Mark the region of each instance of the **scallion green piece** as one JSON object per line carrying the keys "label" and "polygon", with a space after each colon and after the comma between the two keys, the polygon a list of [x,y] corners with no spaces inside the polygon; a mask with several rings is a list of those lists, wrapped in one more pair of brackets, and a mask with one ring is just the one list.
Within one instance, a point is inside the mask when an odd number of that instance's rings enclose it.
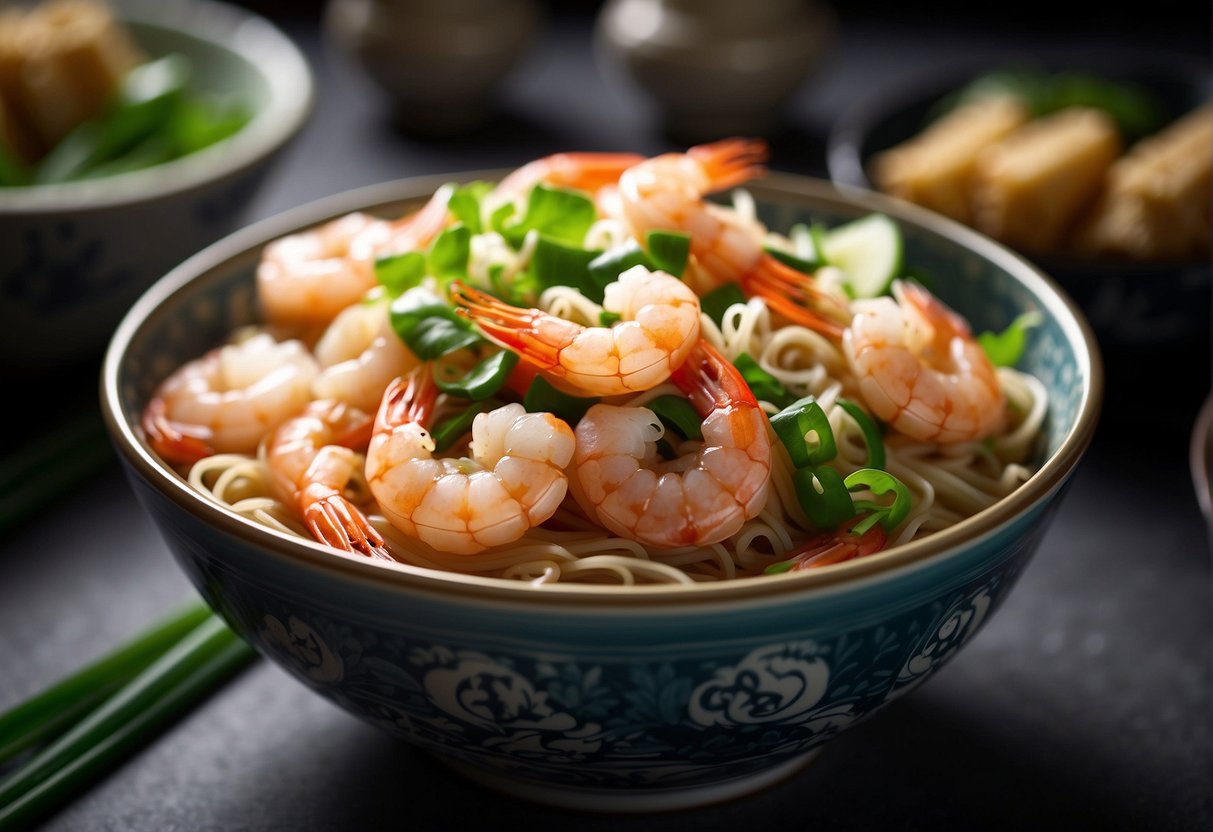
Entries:
{"label": "scallion green piece", "polygon": [[494,189],[495,184],[485,181],[474,181],[458,187],[454,190],[448,202],[448,209],[455,218],[465,226],[474,234],[482,233],[481,205],[483,198]]}
{"label": "scallion green piece", "polygon": [[256,654],[217,617],[212,615],[83,719],[0,783],[0,829],[13,829],[31,824],[61,804],[71,793],[108,772],[116,762],[250,662]]}
{"label": "scallion green piece", "polygon": [[890,532],[907,517],[911,506],[911,498],[908,488],[898,479],[887,472],[870,468],[864,468],[853,472],[845,478],[845,485],[849,492],[864,489],[871,491],[875,496],[893,495],[892,502],[886,505],[872,501],[860,500],[855,502],[855,509],[860,512],[871,511],[871,515],[858,522],[851,530],[853,534],[862,534],[872,527],[876,522],[880,522],[886,532]]}
{"label": "scallion green piece", "polygon": [[799,503],[806,516],[815,527],[823,531],[831,530],[856,514],[856,508],[849,491],[841,475],[829,465],[822,465],[815,468],[801,468],[793,472],[793,482]]}
{"label": "scallion green piece", "polygon": [[375,261],[374,272],[376,279],[388,292],[393,297],[398,297],[406,291],[419,285],[425,276],[427,265],[425,254],[415,251],[381,257]]}
{"label": "scallion green piece", "polygon": [[516,247],[520,246],[527,233],[533,230],[556,241],[576,245],[581,245],[590,227],[597,218],[597,211],[592,200],[577,191],[538,184],[530,190],[523,216],[511,221],[508,215],[493,214],[497,221],[496,228],[509,243]]}
{"label": "scallion green piece", "polygon": [[738,370],[757,399],[770,403],[778,407],[783,408],[795,401],[795,396],[774,376],[761,367],[757,361],[747,353],[743,352],[739,354],[733,363]]}
{"label": "scallion green piece", "polygon": [[589,269],[590,263],[603,253],[598,250],[589,250],[540,237],[533,253],[529,268],[540,290],[559,285],[574,287],[585,297],[599,304],[603,301],[603,285],[595,280]]}
{"label": "scallion green piece", "polygon": [[457,224],[444,229],[434,240],[429,248],[426,260],[430,274],[445,284],[455,279],[466,278],[470,249],[471,233],[467,226]]}
{"label": "scallion green piece", "polygon": [[508,350],[501,350],[482,360],[466,373],[455,378],[447,377],[436,371],[434,377],[435,383],[442,392],[475,401],[480,401],[496,394],[504,385],[509,375],[519,360],[519,355]]}
{"label": "scallion green piece", "polygon": [[736,304],[745,304],[748,300],[738,285],[730,282],[726,283],[702,296],[700,300],[701,310],[709,316],[717,325],[721,327],[724,316],[729,308]]}
{"label": "scallion green piece", "polygon": [[441,453],[449,449],[456,441],[470,430],[475,417],[479,414],[501,406],[502,402],[493,398],[488,398],[482,401],[474,402],[459,413],[437,424],[430,430],[430,434],[435,444],[435,452]]}
{"label": "scallion green piece", "polygon": [[0,764],[60,734],[85,713],[147,667],[183,637],[212,615],[210,609],[198,600],[185,605],[145,632],[124,644],[106,656],[94,662],[19,705],[0,715]]}
{"label": "scallion green piece", "polygon": [[816,467],[834,458],[837,452],[835,440],[828,418],[821,407],[812,396],[807,396],[769,418],[777,436],[788,452],[794,467],[800,469]]}
{"label": "scallion green piece", "polygon": [[628,241],[605,251],[590,261],[587,267],[594,282],[599,288],[599,299],[603,288],[617,280],[620,274],[638,265],[651,269],[652,265],[645,251],[635,240],[629,239]]}
{"label": "scallion green piece", "polygon": [[664,395],[649,401],[646,406],[669,428],[671,427],[685,439],[702,440],[702,418],[688,400],[674,395]]}
{"label": "scallion green piece", "polygon": [[765,246],[764,251],[776,259],[796,270],[808,275],[814,274],[821,264],[817,262],[804,259],[788,252],[771,246]]}
{"label": "scallion green piece", "polygon": [[523,399],[524,408],[531,413],[550,412],[574,428],[590,407],[599,402],[600,398],[573,396],[557,389],[541,376],[535,376]]}
{"label": "scallion green piece", "polygon": [[690,234],[678,232],[655,230],[646,234],[646,245],[652,266],[673,276],[681,278],[689,258],[690,248]]}
{"label": "scallion green piece", "polygon": [[978,341],[986,355],[995,366],[1013,367],[1019,362],[1026,347],[1028,330],[1040,325],[1043,321],[1043,317],[1039,311],[1031,310],[1016,317],[1007,328],[1000,333],[983,332],[978,335]]}
{"label": "scallion green piece", "polygon": [[838,402],[839,406],[854,419],[861,431],[868,451],[867,467],[884,470],[886,461],[886,456],[880,430],[872,419],[863,409],[853,402],[840,398]]}
{"label": "scallion green piece", "polygon": [[471,321],[458,315],[453,308],[424,295],[411,297],[407,293],[392,301],[389,311],[389,317],[393,328],[414,354],[423,360],[433,360],[467,347],[485,343],[485,339]]}

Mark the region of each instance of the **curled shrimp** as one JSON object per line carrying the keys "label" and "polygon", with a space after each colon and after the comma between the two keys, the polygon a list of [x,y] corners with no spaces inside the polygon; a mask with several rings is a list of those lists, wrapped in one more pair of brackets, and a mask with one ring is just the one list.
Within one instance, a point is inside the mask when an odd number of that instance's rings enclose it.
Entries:
{"label": "curled shrimp", "polygon": [[865,518],[861,515],[848,521],[835,530],[824,532],[813,537],[786,555],[783,560],[793,562],[788,571],[804,571],[867,556],[882,550],[887,545],[888,535],[879,523],[859,534],[851,533],[851,528]]}
{"label": "curled shrimp", "polygon": [[346,490],[359,468],[360,456],[355,449],[366,448],[374,422],[369,414],[334,400],[317,400],[310,403],[301,415],[289,419],[276,429],[267,444],[266,459],[275,489],[286,503],[296,511],[316,540],[347,552],[359,552],[375,559],[393,560],[384,546],[384,540],[362,512],[346,495]]}
{"label": "curled shrimp", "polygon": [[395,528],[441,551],[467,555],[514,541],[555,513],[567,492],[568,482],[564,471],[573,454],[573,432],[564,422],[549,413],[528,413],[518,404],[510,404],[474,417],[469,458],[433,458],[435,445],[426,427],[435,405],[437,390],[428,365],[422,365],[394,382],[385,393],[376,421],[366,460],[366,479],[383,513]]}
{"label": "curled shrimp", "polygon": [[576,449],[573,460],[573,490],[580,504],[611,531],[630,539],[661,548],[708,545],[728,538],[765,507],[769,486],[771,451],[767,419],[739,372],[707,342],[701,340],[671,377],[703,419],[702,442],[678,459],[665,461],[658,453],[656,443],[663,433],[661,421],[647,408],[595,404],[575,427]]}
{"label": "curled shrimp", "polygon": [[463,283],[452,284],[453,298],[463,314],[475,321],[488,336],[532,364],[556,386],[572,394],[606,396],[647,390],[666,380],[699,340],[700,308],[698,297],[681,281],[663,272],[651,272],[642,266],[634,266],[605,288],[603,309],[622,318],[612,326],[583,326],[540,310],[515,308]]}
{"label": "curled shrimp", "polygon": [[315,228],[280,238],[266,245],[256,273],[258,296],[267,322],[286,325],[323,325],[331,321],[339,312],[357,302],[376,285],[375,260],[380,257],[423,248],[441,231],[448,217],[447,205],[453,189],[445,187],[439,189],[421,211],[394,222],[380,219],[362,212],[350,213]]}
{"label": "curled shrimp", "polygon": [[894,298],[882,297],[857,303],[855,316],[843,339],[844,354],[858,379],[860,394],[874,414],[900,432],[916,440],[949,443],[983,438],[999,431],[1005,422],[1005,401],[995,369],[963,320],[918,284],[897,280],[893,285]]}
{"label": "curled shrimp", "polygon": [[596,193],[603,188],[617,183],[624,172],[645,159],[641,154],[609,152],[565,152],[550,155],[530,162],[516,169],[500,181],[495,190],[499,196],[515,197],[524,193],[536,184],[543,183],[557,187],[572,188]]}
{"label": "curled shrimp", "polygon": [[311,399],[311,388],[319,367],[301,342],[294,340],[278,342],[264,332],[237,344],[224,345],[182,366],[159,386],[143,412],[142,426],[149,443],[161,457],[173,464],[191,464],[216,452],[253,453],[267,433],[304,408]]}
{"label": "curled shrimp", "polygon": [[756,220],[746,219],[704,199],[706,194],[734,187],[764,174],[768,148],[761,140],[730,139],[690,148],[685,154],[671,153],[653,157],[625,171],[619,179],[617,209],[637,240],[656,229],[689,233],[693,270],[712,287],[729,282],[738,283],[746,294],[761,296],[769,306],[791,320],[837,339],[849,318],[844,302],[819,286],[814,278],[786,265],[764,250],[765,228]]}
{"label": "curled shrimp", "polygon": [[378,407],[384,391],[392,380],[414,368],[420,362],[391,326],[388,302],[355,303],[341,312],[326,329],[314,348],[314,353],[322,368],[313,386],[314,394],[320,399],[337,399],[368,413],[374,413]]}

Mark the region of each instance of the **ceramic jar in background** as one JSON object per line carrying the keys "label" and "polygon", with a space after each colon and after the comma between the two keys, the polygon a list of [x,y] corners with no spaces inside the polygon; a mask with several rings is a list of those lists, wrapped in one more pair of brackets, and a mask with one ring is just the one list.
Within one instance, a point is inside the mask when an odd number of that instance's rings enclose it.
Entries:
{"label": "ceramic jar in background", "polygon": [[827,55],[834,40],[837,19],[830,8],[814,0],[607,0],[596,22],[595,41],[599,59],[617,69],[658,105],[666,134],[683,144],[707,141],[733,135],[767,135],[778,126],[783,105]]}
{"label": "ceramic jar in background", "polygon": [[449,134],[475,128],[493,114],[493,97],[499,82],[524,55],[539,31],[542,15],[536,0],[329,0],[325,13],[325,30],[336,46],[354,60],[394,100],[398,122],[406,129],[424,133]]}

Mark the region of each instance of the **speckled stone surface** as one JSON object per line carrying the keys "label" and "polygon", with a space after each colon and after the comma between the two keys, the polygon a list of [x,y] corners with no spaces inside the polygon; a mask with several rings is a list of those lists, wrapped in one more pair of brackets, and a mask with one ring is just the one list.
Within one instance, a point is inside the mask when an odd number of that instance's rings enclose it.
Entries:
{"label": "speckled stone surface", "polygon": [[[1192,493],[1186,459],[1189,428],[1209,384],[1208,343],[1152,356],[1109,356],[1108,400],[1097,438],[1043,544],[1000,612],[938,677],[828,746],[812,765],[764,792],[730,803],[676,814],[609,817],[544,808],[477,787],[324,701],[267,662],[258,662],[43,824],[46,830],[270,830],[431,829],[503,828],[613,830],[793,828],[842,829],[1054,829],[1199,830],[1212,824],[1210,759],[1211,549]],[[369,83],[321,44],[314,20],[288,21],[288,30],[313,56],[319,77],[318,117],[292,148],[250,214],[257,218],[336,191],[402,176],[507,165],[556,150],[632,148],[646,153],[667,149],[640,107],[600,77],[584,56],[588,25],[555,20],[539,47],[505,85],[501,113],[490,130],[434,144],[396,134]],[[31,516],[0,539],[0,709],[12,705],[144,627],[192,592],[113,463],[47,510]],[[884,72],[875,58],[910,67],[941,60],[946,47],[974,53],[1018,46],[1009,34],[955,38],[869,23],[846,29],[836,61],[795,99],[788,132],[775,140],[773,165],[794,172],[822,175],[821,141],[833,115]],[[1161,394],[1145,388],[1162,363],[1178,369],[1188,383]],[[95,377],[83,371],[63,405],[90,408]]]}

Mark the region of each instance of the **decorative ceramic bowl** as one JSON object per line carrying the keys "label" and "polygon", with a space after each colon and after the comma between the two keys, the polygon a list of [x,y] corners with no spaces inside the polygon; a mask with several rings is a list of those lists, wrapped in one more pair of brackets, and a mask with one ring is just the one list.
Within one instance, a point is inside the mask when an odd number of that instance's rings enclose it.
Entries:
{"label": "decorative ceramic bowl", "polygon": [[[940,111],[941,106],[972,80],[994,70],[1027,66],[1053,72],[1092,74],[1116,82],[1129,84],[1150,94],[1168,123],[1213,98],[1213,82],[1204,63],[1169,54],[1156,58],[1094,55],[1062,62],[1033,59],[955,66],[881,86],[871,96],[858,100],[835,121],[827,141],[827,160],[830,179],[839,185],[873,189],[868,166],[875,155],[918,134]],[[1213,304],[1213,263],[1206,259],[1183,262],[1137,262],[1124,259],[1087,259],[1071,255],[1027,255],[1071,294],[1105,348],[1131,355],[1133,350],[1184,344],[1208,351],[1211,308]]]}
{"label": "decorative ceramic bowl", "polygon": [[775,174],[750,186],[762,218],[776,228],[811,219],[833,223],[878,209],[898,219],[905,233],[905,259],[937,275],[937,291],[981,327],[1000,325],[1026,309],[1040,310],[1044,324],[1032,331],[1022,366],[1042,380],[1051,397],[1036,474],[1011,496],[953,527],[907,546],[817,571],[675,587],[546,586],[463,576],[348,556],[255,525],[204,498],[157,458],[136,432],[141,411],[157,383],[181,363],[217,344],[235,326],[256,321],[253,271],[263,243],[356,209],[398,217],[446,181],[484,179],[500,171],[386,184],[334,197],[252,226],[208,248],[170,273],[139,300],[114,334],[103,371],[103,412],[135,492],[199,591],[236,631],[310,687],[356,715],[427,751],[472,778],[522,797],[576,808],[615,811],[680,808],[743,794],[791,773],[834,736],[911,691],[945,665],[994,614],[1037,548],[1095,428],[1101,399],[1102,366],[1087,324],[1053,283],[1017,256],[956,224],[873,195],[844,196],[825,182]]}
{"label": "decorative ceramic bowl", "polygon": [[242,213],[284,146],[299,132],[312,108],[313,84],[310,68],[292,41],[266,20],[237,7],[208,0],[113,0],[111,8],[151,58],[177,51],[191,61],[191,83],[197,90],[238,97],[255,114],[248,124],[229,138],[177,160],[134,172],[87,181],[0,190],[0,346],[9,369],[44,370],[98,357],[122,316],[151,283],[193,253],[243,224]]}

